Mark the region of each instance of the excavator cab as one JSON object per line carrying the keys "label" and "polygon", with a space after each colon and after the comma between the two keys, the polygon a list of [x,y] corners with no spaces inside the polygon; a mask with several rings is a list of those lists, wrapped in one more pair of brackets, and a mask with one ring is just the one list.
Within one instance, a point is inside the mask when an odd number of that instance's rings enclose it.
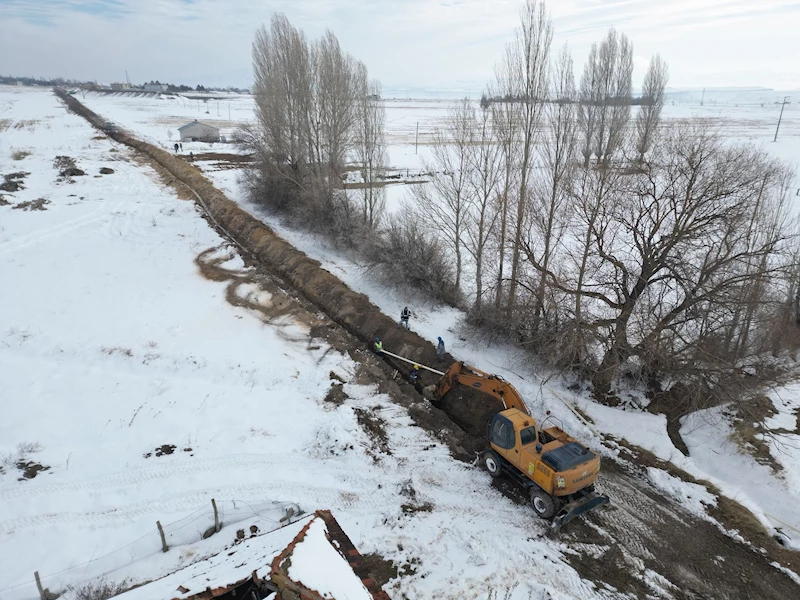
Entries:
{"label": "excavator cab", "polygon": [[600,458],[591,450],[575,440],[558,427],[550,427],[544,430],[539,430],[533,418],[518,409],[508,409],[494,415],[489,423],[488,434],[491,449],[484,454],[484,466],[494,478],[504,472],[516,480],[528,490],[532,508],[542,518],[553,519],[553,529],[557,529],[577,516],[608,502],[608,497],[594,494],[594,483],[600,470]]}

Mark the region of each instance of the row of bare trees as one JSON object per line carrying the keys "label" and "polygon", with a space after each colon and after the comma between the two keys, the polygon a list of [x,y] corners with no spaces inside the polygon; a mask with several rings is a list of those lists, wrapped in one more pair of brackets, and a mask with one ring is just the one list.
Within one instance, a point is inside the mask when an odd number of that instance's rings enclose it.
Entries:
{"label": "row of bare trees", "polygon": [[557,363],[589,373],[599,396],[608,396],[623,369],[651,377],[684,375],[697,378],[712,389],[747,363],[783,348],[785,323],[793,323],[792,308],[798,294],[794,228],[788,205],[792,170],[752,146],[723,143],[714,130],[701,122],[660,123],[669,70],[659,55],[654,56],[645,75],[642,101],[632,114],[633,46],[626,36],[613,30],[592,47],[577,87],[569,49],[551,53],[553,29],[543,1],[526,0],[515,39],[508,46],[485,96],[512,100],[481,103],[481,108],[466,99],[454,106],[445,125],[436,132],[427,171],[435,174],[430,185],[415,187],[411,204],[450,250],[456,287],[470,288],[473,319],[524,344]]}
{"label": "row of bare trees", "polygon": [[[347,236],[363,227],[374,228],[379,223],[384,201],[383,188],[376,185],[385,166],[385,115],[380,99],[381,89],[379,82],[370,79],[365,65],[342,50],[335,35],[329,30],[319,39],[311,41],[282,14],[275,14],[268,29],[264,26],[257,32],[253,46],[254,86],[257,126],[244,132],[243,141],[257,154],[259,169],[250,172],[254,198],[310,227]],[[345,191],[342,179],[346,169],[354,166],[360,174],[362,184],[356,193]]]}
{"label": "row of bare trees", "polygon": [[[621,372],[636,373],[650,381],[679,378],[699,382],[704,389],[719,390],[733,375],[792,344],[800,297],[795,231],[788,205],[792,171],[757,148],[725,143],[703,122],[660,122],[669,70],[658,54],[650,60],[638,105],[632,102],[633,47],[627,36],[612,29],[592,47],[578,83],[568,47],[552,52],[553,26],[542,0],[525,0],[516,36],[506,49],[485,94],[492,102],[458,101],[434,136],[426,171],[432,174],[430,184],[412,186],[409,202],[398,215],[384,216],[385,120],[379,84],[369,79],[365,66],[341,50],[332,32],[311,43],[280,14],[258,32],[253,48],[258,125],[246,137],[260,161],[251,173],[253,197],[312,229],[322,231],[357,252],[378,273],[398,285],[414,287],[442,301],[467,306],[474,324],[521,344],[558,365],[586,373],[599,397],[610,397]],[[343,174],[355,168],[361,178],[343,186]]]}

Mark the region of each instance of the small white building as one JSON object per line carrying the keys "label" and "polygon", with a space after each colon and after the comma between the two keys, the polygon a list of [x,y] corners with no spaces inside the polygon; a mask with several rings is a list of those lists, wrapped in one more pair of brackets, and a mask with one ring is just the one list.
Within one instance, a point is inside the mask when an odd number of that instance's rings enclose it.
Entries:
{"label": "small white building", "polygon": [[195,120],[177,129],[180,134],[180,141],[220,142],[220,129]]}
{"label": "small white building", "polygon": [[168,84],[156,83],[146,83],[143,87],[145,91],[152,92],[167,92],[168,88]]}

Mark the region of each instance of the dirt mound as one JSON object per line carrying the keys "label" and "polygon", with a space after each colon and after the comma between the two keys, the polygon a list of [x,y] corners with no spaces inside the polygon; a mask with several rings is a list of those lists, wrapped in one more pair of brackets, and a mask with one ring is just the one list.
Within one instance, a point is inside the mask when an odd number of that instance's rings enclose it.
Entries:
{"label": "dirt mound", "polygon": [[50,204],[50,200],[41,198],[35,200],[22,202],[17,204],[12,207],[14,209],[21,209],[27,211],[42,211],[47,210],[45,205]]}
{"label": "dirt mound", "polygon": [[468,387],[460,386],[452,389],[443,399],[434,402],[435,406],[443,411],[468,434],[477,438],[486,440],[489,421],[494,414],[504,410],[504,406],[491,396]]}
{"label": "dirt mound", "polygon": [[21,182],[31,173],[25,172],[17,172],[9,174],[3,176],[4,180],[0,185],[0,190],[8,192],[16,192],[25,189],[25,186]]}
{"label": "dirt mound", "polygon": [[101,173],[99,174],[113,174],[114,172],[114,170],[110,168],[106,167],[102,167],[99,172]]}
{"label": "dirt mound", "polygon": [[82,170],[77,167],[73,157],[59,155],[53,160],[53,165],[59,172],[59,178],[64,179],[69,179],[78,176],[84,176],[87,174]]}
{"label": "dirt mound", "polygon": [[28,461],[20,460],[15,465],[18,469],[22,471],[22,477],[18,478],[19,482],[27,479],[32,479],[36,477],[38,473],[50,470],[50,467],[41,464],[34,461]]}

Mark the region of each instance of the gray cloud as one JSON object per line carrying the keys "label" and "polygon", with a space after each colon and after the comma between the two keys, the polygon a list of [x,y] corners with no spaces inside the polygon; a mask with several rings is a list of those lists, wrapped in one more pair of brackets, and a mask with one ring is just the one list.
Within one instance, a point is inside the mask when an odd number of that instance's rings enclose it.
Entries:
{"label": "gray cloud", "polygon": [[[208,0],[0,0],[0,72],[21,75],[60,76],[104,81],[123,80],[126,68],[134,81],[157,79],[191,84],[248,85],[250,81],[250,45],[255,29],[278,10],[313,38],[329,28],[336,33],[344,47],[367,64],[372,74],[388,87],[481,88],[513,32],[521,0],[364,1],[350,0],[238,0],[227,2]],[[800,3],[783,0],[562,0],[550,3],[556,30],[556,44],[569,43],[580,66],[590,46],[611,25],[627,33],[634,43],[638,80],[642,77],[650,56],[659,51],[670,65],[673,85],[761,85],[786,88],[800,86],[800,71],[795,40],[800,26]]]}

